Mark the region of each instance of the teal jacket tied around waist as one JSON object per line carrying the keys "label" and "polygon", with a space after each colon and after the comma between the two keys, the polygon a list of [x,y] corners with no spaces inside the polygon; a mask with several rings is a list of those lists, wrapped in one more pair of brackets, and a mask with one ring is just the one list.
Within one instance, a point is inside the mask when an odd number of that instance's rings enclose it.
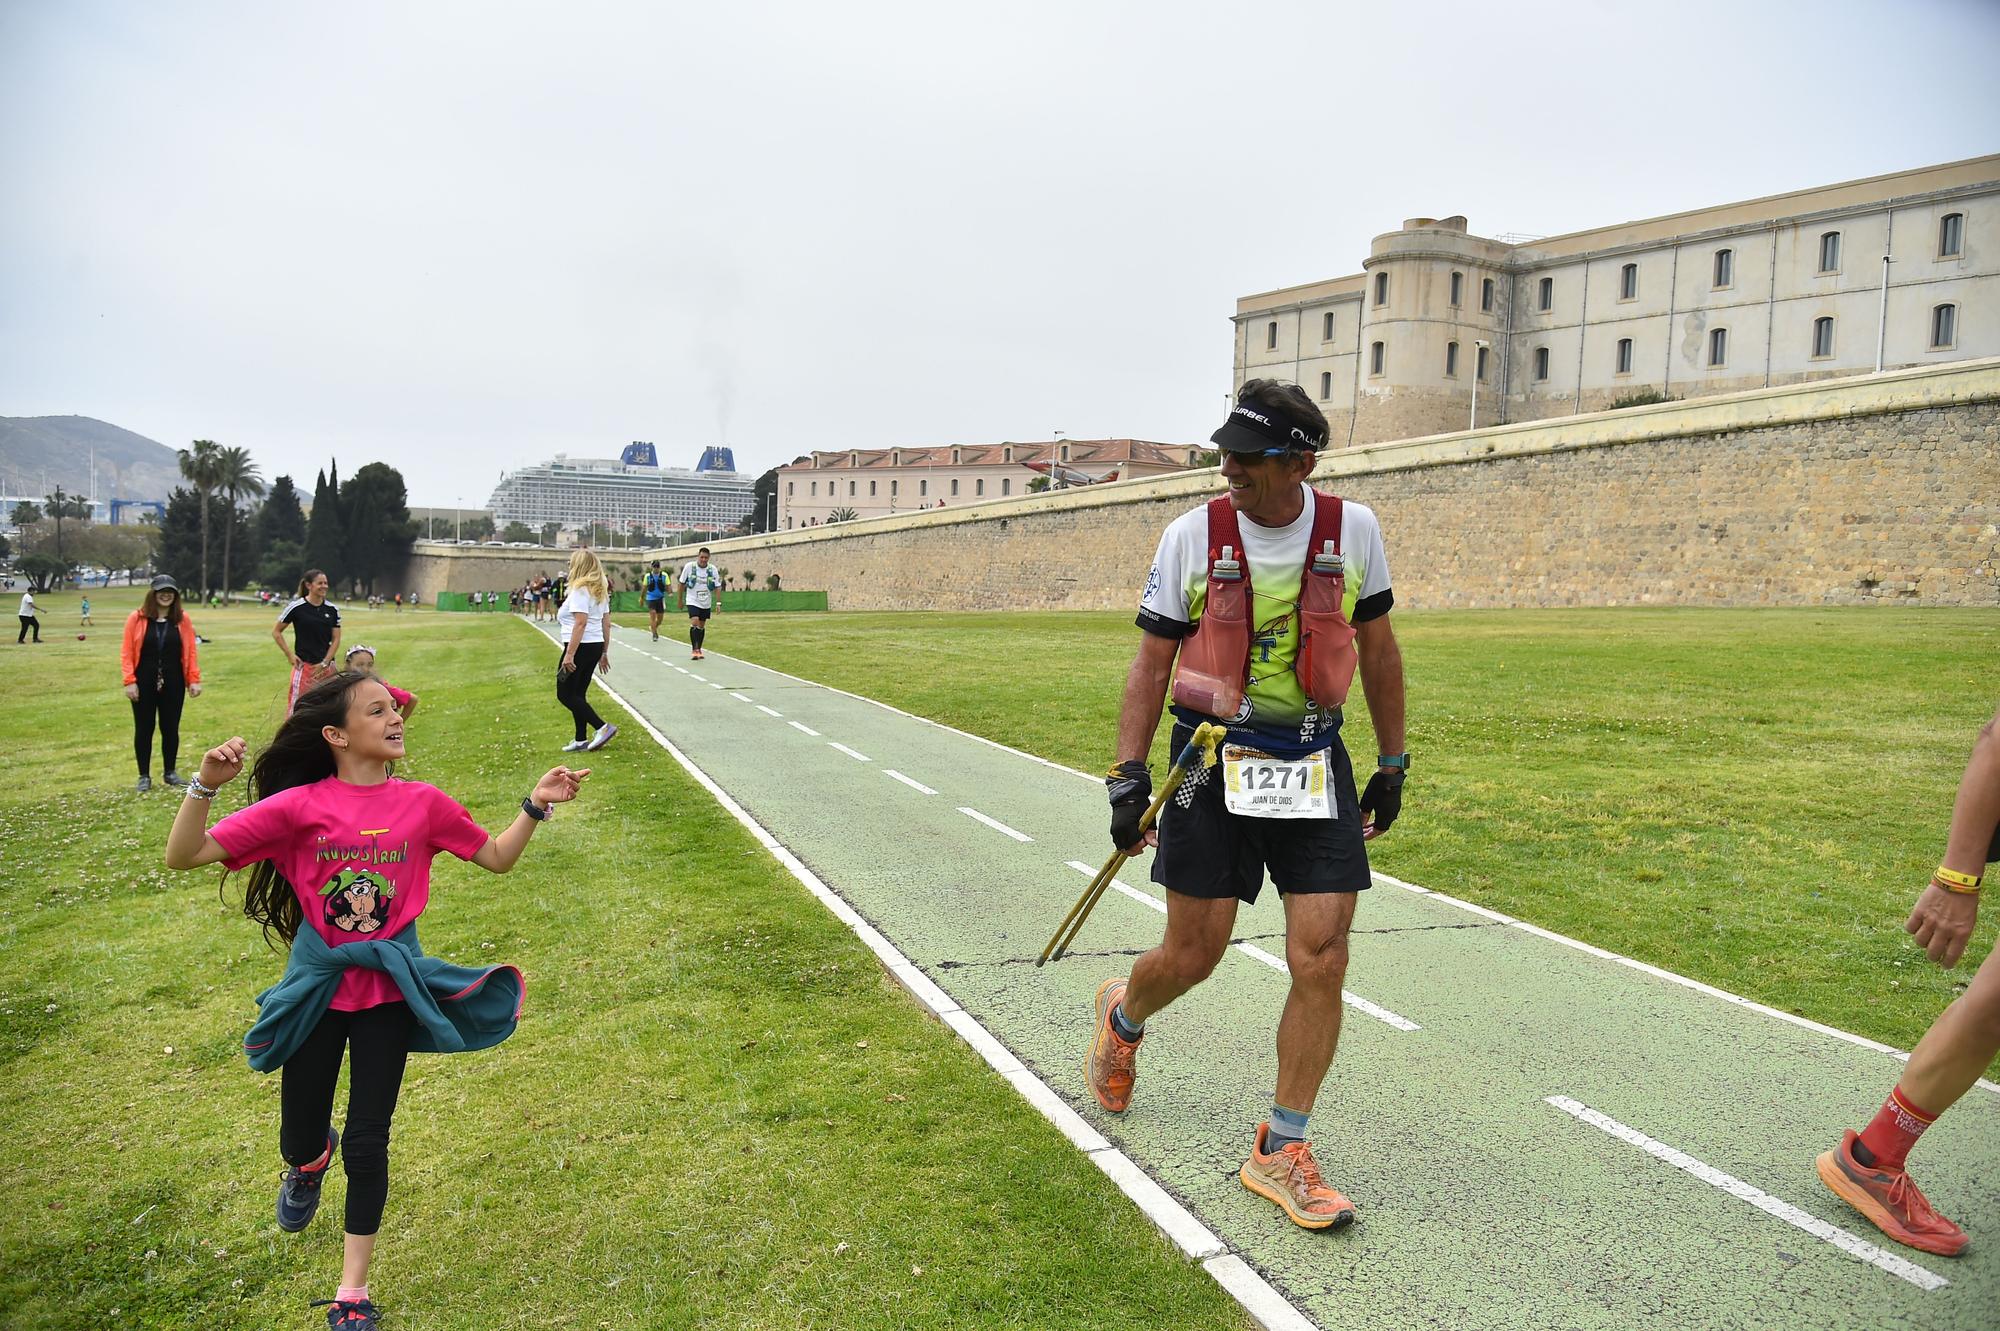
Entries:
{"label": "teal jacket tied around waist", "polygon": [[257,998],[261,1014],[243,1042],[252,1069],[265,1072],[281,1067],[302,1044],[326,1012],[343,973],[353,965],[383,971],[396,983],[417,1021],[410,1051],[452,1053],[485,1049],[501,1043],[517,1029],[524,989],[523,975],[513,966],[466,968],[422,953],[414,922],[392,938],[359,940],[332,947],[310,926],[302,926],[293,941],[284,975]]}

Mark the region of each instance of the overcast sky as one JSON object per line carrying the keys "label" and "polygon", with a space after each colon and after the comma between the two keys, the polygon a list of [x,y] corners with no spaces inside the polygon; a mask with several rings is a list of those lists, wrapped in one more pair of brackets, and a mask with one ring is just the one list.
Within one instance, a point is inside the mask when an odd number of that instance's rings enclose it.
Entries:
{"label": "overcast sky", "polygon": [[1467,213],[1475,233],[1554,233],[2000,151],[2000,1],[1776,3],[1197,4],[882,4],[118,3],[0,0],[0,415],[93,415],[178,447],[199,436],[248,447],[269,476],[384,459],[403,469],[415,504],[483,503],[503,468],[653,440],[670,466],[723,442],[751,474],[814,449],[1122,435],[1181,443],[1207,437],[1230,385],[1230,314],[1239,295],[1358,271],[1370,239],[1410,216]]}

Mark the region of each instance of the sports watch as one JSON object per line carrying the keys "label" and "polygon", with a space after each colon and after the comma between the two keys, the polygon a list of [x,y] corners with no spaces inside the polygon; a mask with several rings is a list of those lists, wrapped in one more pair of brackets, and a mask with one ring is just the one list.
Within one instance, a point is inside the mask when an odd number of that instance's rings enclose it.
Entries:
{"label": "sports watch", "polygon": [[1389,768],[1399,770],[1407,774],[1410,763],[1410,755],[1406,752],[1401,754],[1391,755],[1378,755],[1377,763],[1379,768]]}

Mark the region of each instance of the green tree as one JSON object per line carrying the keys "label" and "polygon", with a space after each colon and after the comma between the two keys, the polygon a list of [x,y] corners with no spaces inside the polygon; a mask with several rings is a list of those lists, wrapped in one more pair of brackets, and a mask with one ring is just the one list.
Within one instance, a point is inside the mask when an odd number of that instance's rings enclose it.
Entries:
{"label": "green tree", "polygon": [[4,535],[0,535],[0,560],[5,560],[11,558],[12,552],[12,547]]}
{"label": "green tree", "polygon": [[67,575],[67,565],[61,560],[50,554],[35,553],[26,555],[19,561],[19,570],[29,578],[31,589],[37,592],[47,592],[54,589]]}
{"label": "green tree", "polygon": [[854,508],[846,506],[840,506],[830,511],[826,520],[827,524],[831,524],[855,520],[858,515]]}
{"label": "green tree", "polygon": [[1026,489],[1030,492],[1037,492],[1046,491],[1050,485],[1049,477],[1038,475],[1028,481]]}
{"label": "green tree", "polygon": [[214,440],[193,440],[190,448],[178,450],[179,471],[199,499],[200,547],[197,585],[204,600],[208,590],[208,554],[211,513],[206,501],[216,487],[217,467],[221,448]]}
{"label": "green tree", "polygon": [[340,503],[346,523],[346,576],[359,581],[371,593],[377,580],[404,567],[416,529],[408,514],[406,485],[399,471],[383,462],[372,462],[361,466],[341,489]]}
{"label": "green tree", "polygon": [[533,543],[537,540],[537,532],[521,521],[510,521],[500,533],[500,539],[507,542]]}
{"label": "green tree", "polygon": [[113,572],[132,573],[150,563],[159,533],[157,528],[136,524],[118,525],[87,524],[70,542],[75,560]]}
{"label": "green tree", "polygon": [[300,542],[280,539],[263,544],[254,579],[262,585],[284,592],[290,592],[306,565],[304,545]]}
{"label": "green tree", "polygon": [[560,524],[553,522],[542,524],[540,533],[541,543],[545,545],[553,546],[560,531]]}
{"label": "green tree", "polygon": [[[203,529],[234,526],[246,545],[249,541],[247,520],[240,510],[232,509],[220,495],[210,494],[205,502],[208,511],[204,520],[202,499],[188,487],[176,487],[169,495],[165,514],[158,528],[158,543],[154,558],[156,568],[173,576],[185,590],[199,585]],[[290,578],[296,580],[296,570]]]}
{"label": "green tree", "polygon": [[[214,477],[216,489],[223,495],[232,514],[236,513],[240,500],[245,496],[257,497],[265,494],[266,487],[256,463],[251,459],[245,447],[230,446],[222,449],[217,456]],[[234,532],[240,523],[233,519],[225,525],[222,571],[222,590],[225,603],[229,602],[232,588],[231,565]]]}
{"label": "green tree", "polygon": [[470,541],[482,541],[492,538],[495,534],[495,526],[493,518],[489,514],[482,513],[465,519],[462,525],[463,539]]}
{"label": "green tree", "polygon": [[753,534],[772,530],[774,524],[773,501],[777,495],[778,469],[773,467],[758,477],[753,484],[754,507],[749,515],[749,529]]}
{"label": "green tree", "polygon": [[324,570],[332,581],[339,579],[345,560],[346,537],[339,486],[336,460],[330,477],[324,472],[317,476],[304,551],[305,566]]}
{"label": "green tree", "polygon": [[777,591],[781,589],[781,579],[779,574],[774,573],[767,575],[765,582],[767,589],[771,591]]}
{"label": "green tree", "polygon": [[63,522],[66,517],[80,521],[87,519],[89,511],[84,501],[73,495],[66,495],[59,484],[52,495],[45,496],[45,512],[54,520],[54,542],[53,555],[59,560],[64,559]]}
{"label": "green tree", "polygon": [[260,546],[277,541],[289,541],[303,546],[307,532],[307,522],[295,483],[289,475],[280,475],[272,482],[263,503],[259,506],[255,525]]}
{"label": "green tree", "polygon": [[40,507],[31,501],[22,500],[15,503],[10,519],[13,526],[24,528],[41,521],[43,515]]}

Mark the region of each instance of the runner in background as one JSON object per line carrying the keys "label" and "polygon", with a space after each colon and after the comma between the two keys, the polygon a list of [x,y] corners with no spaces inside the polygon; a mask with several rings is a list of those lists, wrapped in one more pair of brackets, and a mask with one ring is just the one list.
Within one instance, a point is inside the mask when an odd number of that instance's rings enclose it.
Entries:
{"label": "runner in background", "polygon": [[591,705],[587,694],[593,673],[609,673],[608,638],[610,606],[607,577],[593,551],[581,547],[571,555],[568,575],[569,591],[559,611],[557,624],[565,647],[557,670],[556,691],[558,701],[571,712],[575,730],[573,742],[564,746],[563,752],[601,749],[618,732],[615,724],[606,723]]}
{"label": "runner in background", "polygon": [[703,660],[706,627],[713,610],[713,592],[721,587],[720,572],[710,566],[710,549],[704,546],[699,549],[696,559],[685,564],[679,575],[684,608],[688,617],[692,659]]}
{"label": "runner in background", "polygon": [[39,631],[40,627],[37,615],[37,607],[32,590],[25,590],[22,595],[19,607],[20,631],[17,637],[17,645],[26,641],[31,630],[34,636],[33,641],[39,645],[40,640]]}
{"label": "runner in background", "polygon": [[[291,665],[286,710],[287,716],[305,691],[335,674],[334,662],[341,635],[341,617],[338,608],[327,600],[329,581],[323,570],[308,569],[302,577],[295,597],[282,609],[271,635]],[[288,624],[293,627],[293,646],[286,646],[283,632]]]}
{"label": "runner in background", "polygon": [[663,574],[660,561],[654,560],[643,582],[644,601],[649,615],[649,627],[652,641],[657,642],[668,588],[667,577]]}
{"label": "runner in background", "polygon": [[[1284,905],[1289,992],[1276,1031],[1276,1094],[1238,1177],[1307,1230],[1338,1227],[1354,1220],[1355,1206],[1323,1179],[1308,1139],[1308,1120],[1336,1051],[1355,895],[1371,884],[1364,838],[1386,831],[1398,815],[1406,767],[1403,667],[1388,615],[1393,599],[1379,524],[1370,509],[1308,487],[1327,421],[1300,388],[1278,380],[1252,379],[1215,435],[1228,494],[1176,518],[1163,534],[1140,605],[1141,646],[1126,678],[1113,768],[1107,776],[1113,842],[1128,854],[1158,846],[1151,878],[1167,890],[1164,941],[1099,988],[1086,1075],[1095,1099],[1113,1114],[1128,1109],[1146,1021],[1210,975],[1229,944],[1240,901],[1255,901],[1267,872]],[[1194,766],[1153,829],[1138,828],[1153,787],[1146,762],[1172,678],[1175,682],[1171,752],[1181,751],[1201,721],[1224,721],[1228,739],[1217,767]],[[1342,703],[1358,661],[1379,747],[1378,765],[1360,798],[1340,733]]]}
{"label": "runner in background", "polygon": [[[1906,1158],[1928,1127],[1970,1089],[2000,1051],[2000,946],[1991,951],[1966,988],[1929,1029],[1910,1054],[1904,1073],[1872,1120],[1861,1132],[1846,1131],[1839,1145],[1817,1157],[1816,1170],[1827,1187],[1898,1242],[1942,1256],[1959,1256],[1969,1247],[1969,1238],[1956,1223],[1936,1212],[1905,1169]],[[2000,713],[1981,730],[1958,790],[1943,860],[1919,896],[1904,926],[1933,960],[1946,967],[1956,966],[1974,930],[1986,866],[2000,858]]]}

